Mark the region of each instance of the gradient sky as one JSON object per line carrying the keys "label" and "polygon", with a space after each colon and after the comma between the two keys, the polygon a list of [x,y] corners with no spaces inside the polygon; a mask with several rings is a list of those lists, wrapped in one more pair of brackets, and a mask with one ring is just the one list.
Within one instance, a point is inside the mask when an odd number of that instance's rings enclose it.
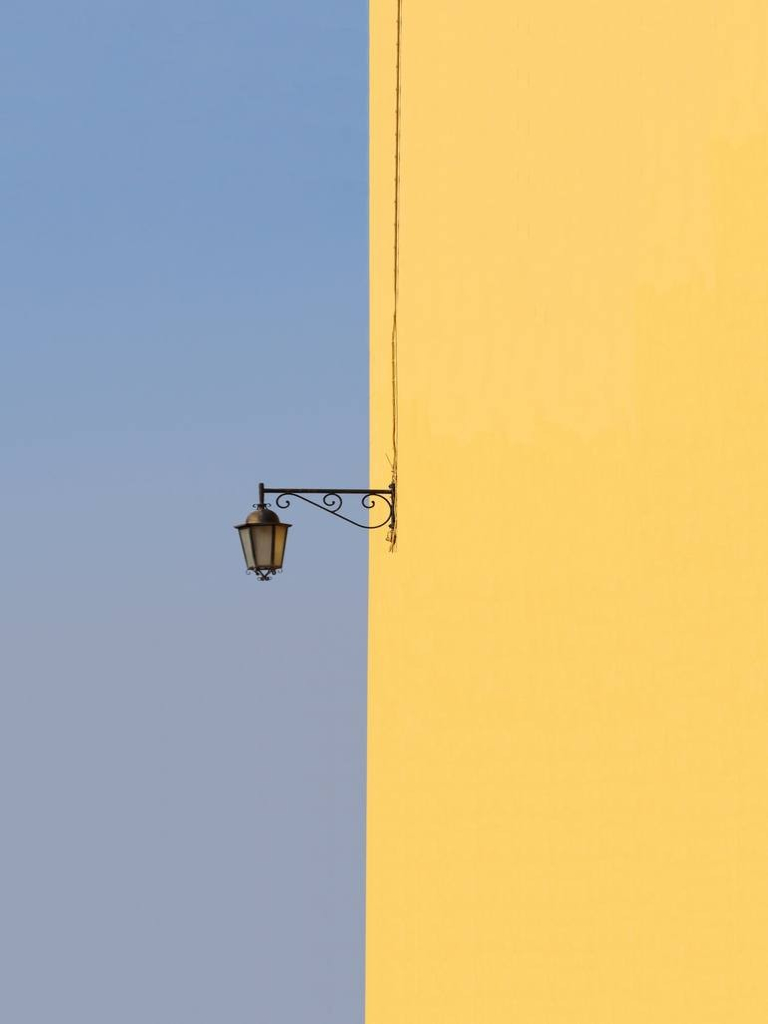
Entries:
{"label": "gradient sky", "polygon": [[0,1020],[13,1024],[353,1024],[362,1020],[365,738],[366,535],[311,509],[295,508],[284,575],[265,585],[246,575],[233,525],[249,511],[258,484],[361,486],[367,481],[367,12],[365,3],[268,0],[4,0],[0,14],[0,235],[0,437],[2,584],[0,591]]}

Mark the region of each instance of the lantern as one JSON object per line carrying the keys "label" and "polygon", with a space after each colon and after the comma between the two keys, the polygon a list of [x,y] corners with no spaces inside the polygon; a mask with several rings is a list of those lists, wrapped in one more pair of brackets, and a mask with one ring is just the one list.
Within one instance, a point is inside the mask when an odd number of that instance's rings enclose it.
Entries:
{"label": "lantern", "polygon": [[244,556],[248,571],[254,572],[263,581],[268,581],[271,576],[282,569],[283,560],[289,524],[280,522],[279,516],[260,503],[244,523],[235,527],[239,533]]}

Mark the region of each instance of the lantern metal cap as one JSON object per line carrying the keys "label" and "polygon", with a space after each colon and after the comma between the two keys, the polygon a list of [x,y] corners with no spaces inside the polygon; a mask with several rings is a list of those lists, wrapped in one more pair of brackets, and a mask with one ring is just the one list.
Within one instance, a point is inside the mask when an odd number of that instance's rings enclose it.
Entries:
{"label": "lantern metal cap", "polygon": [[275,524],[281,522],[277,514],[264,506],[260,505],[249,515],[243,525],[258,524]]}

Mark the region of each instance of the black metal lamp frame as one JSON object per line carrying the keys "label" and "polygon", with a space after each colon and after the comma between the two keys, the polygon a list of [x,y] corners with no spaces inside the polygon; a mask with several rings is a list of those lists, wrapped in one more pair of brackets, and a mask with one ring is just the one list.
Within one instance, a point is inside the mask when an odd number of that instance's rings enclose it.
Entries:
{"label": "black metal lamp frame", "polygon": [[[395,503],[395,482],[385,489],[305,488],[276,488],[266,487],[263,482],[259,484],[259,503],[256,507],[265,507],[265,495],[276,495],[275,504],[278,509],[286,509],[290,507],[292,498],[297,498],[355,526],[362,529],[371,530],[386,527],[394,528],[396,520]],[[341,513],[343,502],[342,496],[355,495],[360,497],[362,508],[369,511],[379,509],[379,504],[383,505],[382,514],[386,509],[386,518],[373,524],[359,522]],[[322,495],[321,501],[313,500],[305,495]]]}

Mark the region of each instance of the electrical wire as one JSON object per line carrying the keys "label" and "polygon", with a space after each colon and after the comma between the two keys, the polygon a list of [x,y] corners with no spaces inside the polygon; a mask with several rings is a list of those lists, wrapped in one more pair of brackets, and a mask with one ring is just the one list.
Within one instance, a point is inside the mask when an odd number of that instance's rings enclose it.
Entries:
{"label": "electrical wire", "polygon": [[[402,103],[402,44],[403,0],[397,0],[396,61],[394,167],[394,227],[393,250],[393,306],[391,340],[392,435],[392,456],[391,461],[392,479],[397,497],[399,431],[398,358],[398,321],[400,258],[400,193],[401,171],[401,125]],[[388,537],[391,553],[396,549],[397,535],[396,521],[389,531]]]}

